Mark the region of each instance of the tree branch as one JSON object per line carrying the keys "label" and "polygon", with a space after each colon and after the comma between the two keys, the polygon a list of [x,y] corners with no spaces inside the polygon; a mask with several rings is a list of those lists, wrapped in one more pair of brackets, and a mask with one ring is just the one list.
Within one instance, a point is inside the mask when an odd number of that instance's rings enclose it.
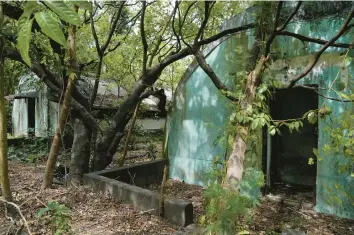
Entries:
{"label": "tree branch", "polygon": [[164,90],[162,89],[158,89],[160,90],[147,90],[142,93],[139,98],[139,100],[142,100],[149,97],[150,96],[160,96],[162,91]]}
{"label": "tree branch", "polygon": [[175,35],[177,42],[177,46],[176,50],[177,52],[181,50],[181,45],[180,41],[179,34],[177,34],[175,27],[175,19],[178,7],[179,7],[179,1],[176,1],[175,4],[174,11],[173,9],[172,25],[173,34]]}
{"label": "tree branch", "polygon": [[163,36],[167,29],[168,25],[169,25],[171,20],[173,16],[173,11],[170,16],[168,18],[165,24],[162,29],[158,34],[158,39],[153,50],[149,59],[148,66],[149,69],[152,65],[153,61],[155,57],[163,47],[167,45],[170,41],[168,42],[159,50],[159,48],[163,40]]}
{"label": "tree branch", "polygon": [[202,52],[199,50],[197,50],[194,54],[199,65],[203,70],[209,77],[216,87],[219,90],[224,93],[225,96],[229,99],[233,101],[237,101],[237,100],[234,96],[230,95],[231,91],[228,89],[224,83],[222,83],[218,76],[216,74],[206,61],[204,56]]}
{"label": "tree branch", "polygon": [[340,29],[335,36],[324,45],[314,56],[312,60],[308,66],[303,72],[292,79],[291,78],[290,83],[288,87],[289,88],[293,87],[296,83],[298,81],[307,75],[313,68],[316,64],[323,53],[326,49],[340,37],[351,28],[349,27],[348,26],[348,25],[354,16],[354,10],[352,10]]}
{"label": "tree branch", "polygon": [[225,30],[208,38],[202,40],[197,43],[200,45],[205,45],[217,40],[225,36],[231,35],[245,30],[251,29],[255,27],[255,25],[256,24],[252,23],[250,24],[249,24],[234,28]]}
{"label": "tree branch", "polygon": [[299,1],[296,7],[292,13],[286,20],[283,25],[277,28],[278,33],[279,31],[283,31],[291,20],[297,13],[302,4],[302,1]]}
{"label": "tree branch", "polygon": [[99,55],[101,55],[101,51],[98,38],[96,30],[94,24],[94,17],[92,12],[90,12],[91,28],[92,34],[95,42],[96,50]]}
{"label": "tree branch", "polygon": [[126,1],[122,1],[120,5],[116,16],[113,22],[112,26],[110,30],[106,41],[101,48],[101,53],[103,54],[107,48],[110,43],[112,37],[115,30],[116,30],[117,26],[117,24],[121,16],[122,10],[124,6],[125,2]]}
{"label": "tree branch", "polygon": [[141,17],[140,28],[141,38],[143,46],[143,74],[146,74],[147,64],[147,56],[148,46],[147,44],[145,30],[144,25],[145,15],[146,7],[146,3],[144,0],[142,3],[142,10]]}
{"label": "tree branch", "polygon": [[270,47],[276,36],[277,28],[283,3],[283,1],[279,1],[277,7],[276,15],[275,18],[274,23],[273,30],[271,34],[266,42],[265,51],[265,55],[268,55],[270,52]]}
{"label": "tree branch", "polygon": [[[308,37],[303,35],[298,34],[287,31],[279,31],[281,32],[277,32],[277,35],[292,37],[296,38],[302,41],[310,42],[319,44],[324,45],[327,43],[328,43],[328,41],[320,39]],[[345,48],[353,48],[354,46],[354,44],[338,43],[333,42],[330,46],[334,47]],[[350,27],[349,25],[348,27]]]}
{"label": "tree branch", "polygon": [[194,44],[196,44],[203,33],[207,24],[209,19],[210,13],[215,3],[216,2],[211,3],[210,1],[205,1],[204,4],[205,2],[204,14],[204,18],[196,36],[194,40]]}
{"label": "tree branch", "polygon": [[295,88],[303,88],[315,91],[318,95],[326,99],[336,101],[348,103],[351,102],[354,102],[350,100],[346,100],[334,98],[321,94],[315,87],[312,87],[304,85],[297,85],[293,87],[293,88],[297,87]]}

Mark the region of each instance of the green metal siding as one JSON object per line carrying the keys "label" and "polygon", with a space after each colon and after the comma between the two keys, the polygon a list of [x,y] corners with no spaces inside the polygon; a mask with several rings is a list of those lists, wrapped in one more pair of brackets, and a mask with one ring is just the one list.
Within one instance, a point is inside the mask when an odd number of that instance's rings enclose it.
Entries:
{"label": "green metal siding", "polygon": [[[171,167],[170,174],[171,178],[183,180],[188,183],[204,185],[205,172],[210,170],[212,159],[216,156],[224,156],[226,149],[226,142],[223,138],[220,142],[218,136],[225,136],[229,113],[228,108],[228,101],[222,96],[202,70],[194,65],[190,67],[177,89],[173,108],[169,118],[169,132],[168,150]],[[354,206],[351,198],[338,193],[341,203],[334,203],[327,189],[336,191],[336,184],[341,186],[348,195],[354,195],[354,178],[348,174],[339,174],[336,161],[345,162],[346,158],[339,154],[334,156],[327,156],[317,164],[317,211],[332,214],[343,217],[354,218]],[[302,71],[307,65],[312,56],[322,45],[311,43],[303,43],[297,39],[281,36],[276,39],[272,49],[277,48],[277,55],[280,59],[272,65],[273,69],[278,72],[279,79],[286,82],[292,74],[287,75],[282,68],[287,67],[293,70],[293,74]],[[353,64],[343,69],[340,64],[341,60],[340,55],[343,49],[330,47],[310,74],[300,82],[304,84],[317,84],[321,87],[328,88],[340,69],[342,80],[352,82]],[[237,45],[248,49],[252,44],[253,38],[249,36],[241,40],[235,36],[233,38],[223,42],[207,57],[207,61],[223,81],[231,82],[228,75],[236,72],[239,65],[237,61],[246,59],[241,57],[235,58]],[[342,24],[343,19],[326,18],[321,20],[310,22],[303,21],[290,24],[286,30],[324,40],[333,37]],[[328,135],[324,132],[325,120],[319,120],[319,133],[318,148],[321,149],[329,140]],[[339,116],[344,109],[342,102],[327,101],[328,106],[333,109],[333,115]],[[354,38],[352,31],[338,41],[340,42],[351,43]],[[326,90],[321,90],[321,94],[338,98],[334,92]],[[325,100],[320,96],[319,103],[319,108]],[[226,25],[230,25],[234,21],[230,20]]]}

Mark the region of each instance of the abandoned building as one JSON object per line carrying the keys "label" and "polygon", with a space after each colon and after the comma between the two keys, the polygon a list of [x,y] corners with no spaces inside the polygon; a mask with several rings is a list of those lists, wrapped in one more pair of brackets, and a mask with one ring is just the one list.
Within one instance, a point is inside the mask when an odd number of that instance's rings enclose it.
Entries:
{"label": "abandoned building", "polygon": [[[342,154],[327,156],[313,165],[308,165],[308,158],[314,157],[313,149],[318,148],[320,152],[324,145],[330,141],[330,137],[324,130],[327,120],[319,118],[317,124],[311,124],[306,121],[300,131],[292,134],[284,130],[281,136],[276,134],[272,136],[266,131],[259,129],[257,143],[249,146],[246,154],[247,166],[263,171],[267,186],[271,187],[280,183],[287,185],[298,185],[312,188],[314,195],[315,207],[318,212],[326,213],[348,218],[354,218],[354,206],[352,195],[354,195],[354,180],[349,169],[345,174],[338,173],[337,162],[348,161]],[[176,90],[167,126],[168,137],[168,153],[170,164],[170,178],[179,179],[191,184],[205,185],[205,176],[212,167],[214,157],[227,158],[229,148],[225,137],[230,116],[229,100],[223,96],[195,61],[189,67],[183,76]],[[275,92],[269,102],[271,118],[281,120],[292,118],[300,118],[306,111],[317,109],[325,102],[332,110],[332,115],[339,117],[345,107],[351,108],[350,104],[333,100],[327,100],[323,97],[338,97],[334,90],[328,89],[339,74],[339,78],[346,86],[343,92],[348,92],[348,82],[353,80],[354,67],[353,62],[342,67],[344,49],[336,47],[329,47],[311,72],[298,83],[314,87],[314,89],[298,88],[283,91]],[[254,40],[253,31],[249,30],[232,36],[227,36],[214,43],[204,50],[208,63],[228,87],[232,89],[237,72],[242,71],[245,56],[251,48]],[[278,36],[272,46],[272,56],[277,59],[272,63],[271,68],[278,82],[285,85],[292,76],[299,73],[307,66],[313,55],[322,46],[316,43],[304,42],[293,37],[283,36]],[[342,24],[344,19],[332,17],[336,13],[350,9],[350,7],[337,8],[330,5],[317,2],[315,8],[312,3],[306,1],[303,11],[310,10],[316,13],[311,19],[305,18],[304,12],[300,12],[295,20],[286,27],[287,31],[320,39],[328,40],[333,37]],[[245,14],[236,16],[225,22],[222,26],[223,30],[253,23],[255,8],[251,8]],[[347,196],[339,194],[339,203],[333,202],[329,190],[335,190],[338,186]],[[347,43],[352,43],[354,34],[349,32],[338,42]]]}
{"label": "abandoned building", "polygon": [[[16,94],[5,97],[13,102],[12,115],[12,137],[19,137],[27,136],[32,132],[37,137],[43,137],[50,136],[55,132],[59,114],[59,104],[55,98],[51,97],[50,93],[45,85],[41,83],[38,77],[32,73],[25,76],[21,76]],[[112,115],[117,111],[119,104],[127,94],[127,91],[123,88],[106,81],[100,81],[97,97],[93,107],[95,114],[98,119],[104,119],[105,115]],[[164,128],[165,122],[165,116],[161,114],[158,108],[159,99],[151,96],[141,101],[145,109],[138,118],[137,123],[143,130],[160,130]],[[94,78],[90,77],[80,77],[80,86],[89,86],[94,83]],[[164,89],[167,102],[172,101],[172,94],[170,90]]]}

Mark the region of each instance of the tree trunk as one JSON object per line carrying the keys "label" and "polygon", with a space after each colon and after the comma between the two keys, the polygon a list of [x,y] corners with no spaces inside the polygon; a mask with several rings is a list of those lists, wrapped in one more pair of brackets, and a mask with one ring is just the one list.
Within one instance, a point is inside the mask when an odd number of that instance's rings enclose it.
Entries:
{"label": "tree trunk", "polygon": [[69,112],[70,103],[72,91],[74,86],[74,82],[73,80],[75,75],[73,71],[77,72],[76,48],[76,26],[73,25],[71,31],[70,29],[68,38],[69,58],[69,62],[70,72],[73,72],[69,76],[67,86],[65,91],[64,100],[60,112],[58,123],[49,154],[43,181],[42,188],[48,188],[52,186],[53,178],[53,174],[59,151],[61,137],[64,129],[65,125]]}
{"label": "tree trunk", "polygon": [[[3,83],[5,83],[4,78],[5,80],[4,73],[4,60],[3,55],[4,43],[4,39],[0,37],[0,169],[1,175],[0,175],[2,195],[8,201],[12,201],[12,197],[8,175],[8,156],[7,129],[5,108],[4,89]],[[0,29],[2,32],[3,26],[4,17],[3,13],[2,2],[0,2]]]}
{"label": "tree trunk", "polygon": [[140,96],[145,90],[145,89],[151,85],[150,83],[145,83],[143,78],[136,83],[135,88],[131,94],[125,100],[121,105],[119,109],[113,118],[113,122],[111,127],[110,127],[104,132],[102,137],[97,141],[96,146],[96,150],[93,167],[93,171],[97,171],[105,169],[111,162],[119,144],[121,139],[124,135],[125,128],[129,121],[132,114],[133,108],[137,105],[140,100]]}
{"label": "tree trunk", "polygon": [[123,151],[123,154],[119,160],[118,165],[119,166],[123,166],[127,153],[128,146],[130,139],[131,136],[134,128],[137,117],[138,112],[141,102],[140,102],[136,105],[132,119],[132,121],[127,135]]}
{"label": "tree trunk", "polygon": [[[238,132],[235,137],[232,149],[227,165],[226,179],[225,180],[226,186],[232,189],[238,190],[240,181],[242,178],[244,167],[244,163],[246,148],[247,139],[249,134],[249,127],[246,125],[238,125]],[[256,96],[256,90],[260,83],[261,77],[261,73],[263,72],[265,64],[270,57],[264,57],[262,56],[255,68],[248,76],[246,84],[245,97],[241,104],[242,109],[246,109],[248,105],[251,105],[254,100]]]}
{"label": "tree trunk", "polygon": [[70,167],[70,183],[75,186],[79,186],[82,182],[82,178],[83,174],[89,172],[90,148],[90,137],[91,137],[89,129],[85,126],[82,120],[77,117],[75,117],[73,121],[74,135],[74,141],[72,147]]}

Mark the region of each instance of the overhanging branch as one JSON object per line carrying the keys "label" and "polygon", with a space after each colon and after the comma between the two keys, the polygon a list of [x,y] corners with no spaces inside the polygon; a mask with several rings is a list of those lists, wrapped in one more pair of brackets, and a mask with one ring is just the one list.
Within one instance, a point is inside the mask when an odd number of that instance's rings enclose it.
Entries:
{"label": "overhanging branch", "polygon": [[[303,35],[290,32],[286,31],[282,31],[277,33],[278,35],[292,37],[296,38],[304,42],[310,42],[319,44],[324,45],[327,43],[328,43],[328,41],[320,39],[308,37]],[[334,42],[329,45],[333,47],[344,48],[353,48],[354,46],[354,44],[338,43],[337,43]]]}
{"label": "overhanging branch", "polygon": [[232,101],[237,101],[238,99],[231,95],[231,92],[227,87],[220,79],[206,61],[204,56],[202,52],[199,50],[197,50],[194,54],[199,65],[203,70],[209,77],[216,87],[220,92],[224,93],[225,97],[226,97]]}
{"label": "overhanging branch", "polygon": [[255,25],[256,24],[252,23],[250,24],[249,24],[234,28],[225,30],[208,38],[201,40],[197,43],[200,45],[205,45],[215,41],[225,36],[231,35],[245,30],[251,29],[255,27]]}
{"label": "overhanging branch", "polygon": [[291,78],[290,83],[288,87],[289,88],[293,87],[296,83],[298,81],[307,75],[313,68],[317,63],[319,59],[326,49],[340,37],[352,27],[352,25],[349,25],[350,21],[353,19],[354,15],[354,9],[353,9],[345,21],[340,29],[335,36],[324,45],[314,56],[312,60],[307,67],[303,72],[292,79]]}

